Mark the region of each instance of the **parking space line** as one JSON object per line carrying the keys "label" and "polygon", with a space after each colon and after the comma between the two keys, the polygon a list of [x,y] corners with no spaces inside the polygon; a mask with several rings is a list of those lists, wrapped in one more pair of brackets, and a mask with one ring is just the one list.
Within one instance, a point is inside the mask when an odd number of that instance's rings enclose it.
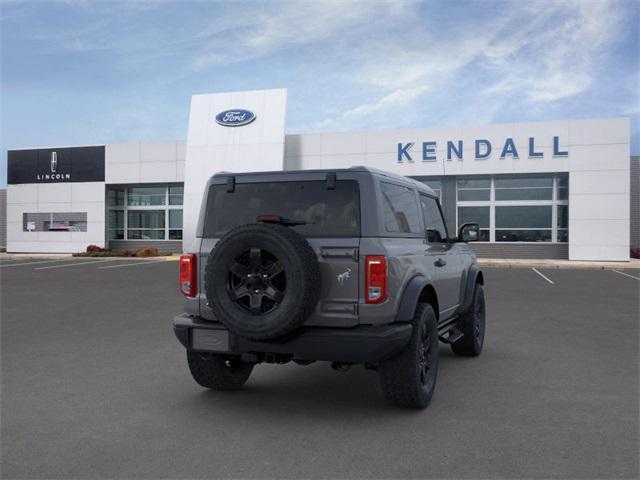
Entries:
{"label": "parking space line", "polygon": [[83,262],[66,264],[62,265],[57,265],[42,267],[38,267],[33,270],[36,270],[52,269],[59,268],[70,267],[75,266],[92,264],[109,262],[113,262],[115,260],[113,259],[106,259],[108,260],[87,261]]}
{"label": "parking space line", "polygon": [[163,260],[160,261],[156,260],[153,260],[149,261],[139,261],[134,263],[122,264],[107,266],[98,267],[98,269],[106,269],[119,268],[133,266],[145,265],[154,264],[167,263]]}
{"label": "parking space line", "polygon": [[614,272],[627,277],[638,280],[640,281],[640,277],[636,277],[626,273],[616,270],[611,270]]}
{"label": "parking space line", "polygon": [[550,279],[535,268],[532,268],[532,270],[549,283],[552,284],[554,284],[554,282]]}
{"label": "parking space line", "polygon": [[49,263],[53,263],[65,261],[69,260],[67,259],[57,259],[55,260],[38,261],[32,262],[8,263],[4,263],[0,264],[0,268],[16,266],[29,265],[42,264]]}

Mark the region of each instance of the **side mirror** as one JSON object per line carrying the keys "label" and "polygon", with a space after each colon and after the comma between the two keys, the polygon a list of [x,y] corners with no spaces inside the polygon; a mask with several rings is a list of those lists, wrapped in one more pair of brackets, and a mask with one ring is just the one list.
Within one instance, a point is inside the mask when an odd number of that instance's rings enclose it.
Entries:
{"label": "side mirror", "polygon": [[478,241],[480,236],[480,231],[479,224],[475,223],[466,223],[459,228],[458,241],[465,242],[471,242]]}

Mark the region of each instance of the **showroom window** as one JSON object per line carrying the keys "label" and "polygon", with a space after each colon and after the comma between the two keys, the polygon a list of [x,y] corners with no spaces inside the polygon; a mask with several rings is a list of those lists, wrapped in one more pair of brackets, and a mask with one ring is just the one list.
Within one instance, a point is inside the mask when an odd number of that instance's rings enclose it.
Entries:
{"label": "showroom window", "polygon": [[23,231],[28,232],[87,232],[87,212],[39,212],[37,213],[23,213]]}
{"label": "showroom window", "polygon": [[459,178],[457,184],[458,201],[490,201],[491,185],[491,178]]}
{"label": "showroom window", "polygon": [[182,240],[182,223],[183,186],[172,184],[168,185],[152,185],[110,186],[107,191],[107,216],[108,220],[107,237],[111,240]]}
{"label": "showroom window", "polygon": [[467,206],[467,207],[458,207],[458,225],[461,226],[467,223],[478,223],[480,228],[480,234],[479,241],[490,241],[490,206]]}
{"label": "showroom window", "polygon": [[500,175],[492,177],[457,178],[457,226],[467,223],[479,223],[481,230],[480,241],[491,242],[568,242],[568,174],[549,174],[547,175]]}

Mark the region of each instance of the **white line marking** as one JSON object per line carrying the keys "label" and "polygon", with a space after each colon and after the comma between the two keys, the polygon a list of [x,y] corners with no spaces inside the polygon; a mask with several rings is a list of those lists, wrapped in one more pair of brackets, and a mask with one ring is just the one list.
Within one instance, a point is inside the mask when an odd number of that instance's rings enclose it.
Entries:
{"label": "white line marking", "polygon": [[144,265],[153,264],[165,263],[164,259],[159,261],[158,260],[154,260],[152,261],[139,261],[135,263],[121,264],[109,266],[98,267],[98,269],[105,269],[118,268],[132,266]]}
{"label": "white line marking", "polygon": [[113,259],[107,259],[109,260],[88,261],[76,263],[67,264],[61,265],[57,265],[42,267],[38,267],[33,270],[41,270],[48,269],[61,268],[81,265],[85,265],[99,263],[111,262],[115,260]]}
{"label": "white line marking", "polygon": [[12,265],[11,263],[5,264],[0,264],[0,268],[16,266],[29,265],[60,262],[62,261],[66,261],[69,259],[58,259],[56,260],[41,261],[31,262],[13,263]]}
{"label": "white line marking", "polygon": [[545,280],[551,284],[554,284],[554,282],[550,279],[540,272],[535,268],[533,268],[531,269]]}
{"label": "white line marking", "polygon": [[640,280],[640,277],[636,277],[620,271],[616,270],[612,270],[612,271],[622,275],[633,279]]}

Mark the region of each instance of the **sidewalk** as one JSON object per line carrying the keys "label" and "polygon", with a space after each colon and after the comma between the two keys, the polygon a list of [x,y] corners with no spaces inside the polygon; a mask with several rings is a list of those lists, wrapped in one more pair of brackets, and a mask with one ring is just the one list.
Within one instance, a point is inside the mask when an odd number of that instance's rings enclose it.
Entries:
{"label": "sidewalk", "polygon": [[508,268],[527,268],[562,269],[640,269],[640,259],[632,259],[628,262],[609,262],[587,261],[556,260],[550,259],[502,259],[478,258],[478,264],[485,267]]}
{"label": "sidewalk", "polygon": [[154,259],[159,260],[163,259],[167,261],[179,261],[179,255],[163,255],[155,257],[127,257],[123,256],[101,257],[73,257],[72,254],[64,253],[10,253],[2,252],[0,255],[0,260],[4,259],[9,260],[49,259],[61,259],[82,258],[80,259],[89,258],[97,258],[112,259],[116,260],[120,259],[133,260],[145,260]]}

